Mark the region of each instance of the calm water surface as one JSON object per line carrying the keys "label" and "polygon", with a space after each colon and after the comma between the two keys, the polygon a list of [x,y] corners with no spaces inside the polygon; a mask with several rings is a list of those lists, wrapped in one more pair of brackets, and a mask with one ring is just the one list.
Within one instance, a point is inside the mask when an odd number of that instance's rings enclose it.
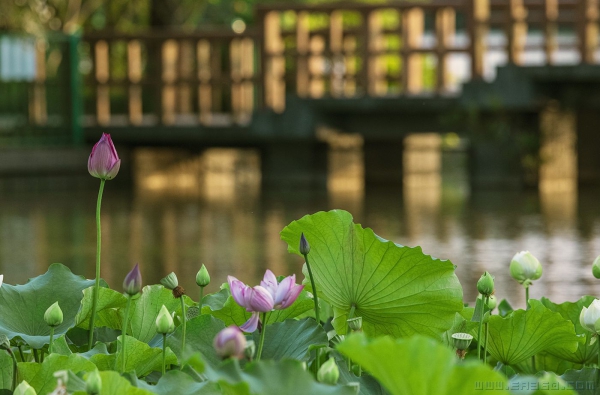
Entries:
{"label": "calm water surface", "polygon": [[[576,194],[571,193],[540,195],[537,191],[519,192],[502,191],[468,192],[463,183],[442,178],[441,185],[406,188],[362,188],[354,182],[330,182],[329,191],[297,191],[289,192],[261,191],[253,173],[217,169],[213,175],[205,169],[201,181],[183,178],[174,180],[162,174],[147,175],[130,190],[107,182],[102,214],[102,277],[114,288],[120,289],[123,277],[136,262],[140,263],[145,284],[157,283],[161,277],[174,270],[190,295],[196,299],[195,273],[204,262],[214,279],[209,288],[215,292],[229,273],[251,284],[256,283],[268,267],[278,275],[295,273],[301,277],[302,258],[287,253],[285,243],[278,238],[280,230],[293,220],[317,211],[339,208],[352,212],[356,222],[373,229],[380,236],[408,246],[420,245],[425,253],[452,261],[464,289],[465,300],[472,301],[476,297],[475,283],[485,269],[496,277],[496,295],[522,307],[525,292],[508,276],[508,265],[514,253],[528,248],[544,265],[544,275],[531,289],[531,297],[547,296],[558,302],[577,299],[584,294],[600,294],[600,281],[591,276],[591,262],[600,252],[600,190],[581,190]],[[96,184],[63,182],[59,185],[42,185],[37,181],[19,180],[23,187],[12,187],[0,189],[0,270],[6,283],[17,284],[44,272],[51,262],[65,263],[75,272],[90,278],[94,277]],[[187,173],[179,167],[176,174]]]}

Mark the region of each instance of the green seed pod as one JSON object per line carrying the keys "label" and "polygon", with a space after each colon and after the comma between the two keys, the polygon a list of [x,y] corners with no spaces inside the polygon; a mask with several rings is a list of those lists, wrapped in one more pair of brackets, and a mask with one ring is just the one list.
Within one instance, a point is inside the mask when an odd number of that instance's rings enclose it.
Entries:
{"label": "green seed pod", "polygon": [[13,395],[37,395],[37,394],[34,388],[29,385],[26,381],[22,381],[15,389],[13,393]]}
{"label": "green seed pod", "polygon": [[58,304],[58,302],[53,303],[46,311],[44,315],[44,319],[47,325],[54,327],[58,326],[58,325],[62,324],[63,320],[63,313]]}
{"label": "green seed pod", "polygon": [[102,387],[102,380],[98,370],[97,369],[87,374],[86,385],[86,393],[92,395],[96,395],[100,394]]}
{"label": "green seed pod", "polygon": [[198,286],[202,287],[206,287],[210,282],[210,276],[204,264],[202,264],[201,268],[198,272],[196,278],[196,282]]}
{"label": "green seed pod", "polygon": [[171,290],[175,289],[178,285],[178,280],[176,274],[172,272],[160,280],[160,282],[164,287],[169,289]]}
{"label": "green seed pod", "polygon": [[469,334],[465,333],[454,333],[452,336],[454,343],[454,347],[458,350],[467,350],[471,343],[473,339],[473,336]]}
{"label": "green seed pod", "polygon": [[322,365],[317,373],[317,380],[320,382],[331,385],[336,385],[339,378],[339,370],[334,358],[330,358]]}
{"label": "green seed pod", "polygon": [[486,271],[477,282],[477,289],[479,293],[485,296],[490,296],[494,291],[494,281],[492,276]]}
{"label": "green seed pod", "polygon": [[156,326],[157,332],[162,334],[166,334],[170,333],[174,331],[174,324],[173,319],[167,308],[163,305],[160,310],[155,322]]}

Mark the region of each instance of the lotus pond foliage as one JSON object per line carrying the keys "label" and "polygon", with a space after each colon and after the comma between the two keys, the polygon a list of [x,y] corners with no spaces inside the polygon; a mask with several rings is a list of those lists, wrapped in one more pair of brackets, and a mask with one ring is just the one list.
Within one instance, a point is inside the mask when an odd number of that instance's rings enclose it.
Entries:
{"label": "lotus pond foliage", "polygon": [[[281,231],[281,238],[303,267],[304,279],[267,270],[260,284],[247,284],[243,278],[212,279],[206,267],[198,263],[197,290],[188,293],[179,285],[176,273],[170,273],[158,284],[143,285],[138,263],[116,290],[101,279],[100,209],[105,182],[117,176],[121,162],[109,135],[103,135],[92,151],[87,165],[91,175],[101,179],[97,206],[97,239],[96,278],[90,280],[74,274],[64,264],[50,264],[46,272],[18,286],[0,276],[0,393],[29,394],[161,394],[362,395],[565,394],[600,394],[600,301],[593,296],[559,304],[546,299],[529,299],[529,288],[542,278],[542,264],[528,251],[519,252],[506,262],[506,271],[526,289],[525,309],[515,309],[505,300],[497,301],[493,273],[484,272],[477,284],[460,284],[452,262],[424,255],[420,247],[406,247],[387,240],[354,222],[351,214],[342,210],[314,213],[292,222]],[[479,296],[471,306],[463,300],[463,286],[478,290]],[[222,284],[218,293],[204,294],[204,288],[217,279]],[[600,278],[600,259],[595,259],[589,274]]]}

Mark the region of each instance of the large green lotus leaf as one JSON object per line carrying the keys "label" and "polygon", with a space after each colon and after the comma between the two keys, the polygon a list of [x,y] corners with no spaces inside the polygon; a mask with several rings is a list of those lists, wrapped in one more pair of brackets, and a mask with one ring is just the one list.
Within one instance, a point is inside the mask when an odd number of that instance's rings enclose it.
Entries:
{"label": "large green lotus leaf", "polygon": [[[150,395],[156,393],[147,389],[134,387],[129,381],[116,372],[112,371],[100,371],[100,377],[102,381],[102,387],[99,395]],[[87,395],[86,391],[78,391],[73,393],[73,395]],[[170,395],[178,394],[176,391]]]}
{"label": "large green lotus leaf", "polygon": [[94,280],[87,280],[80,276],[75,275],[64,265],[56,263],[51,265],[46,273],[42,275],[29,280],[26,284],[13,286],[5,283],[0,288],[0,334],[4,334],[10,339],[19,336],[32,347],[38,349],[49,343],[50,328],[44,321],[44,313],[53,303],[58,302],[63,312],[63,323],[55,328],[55,335],[65,334],[74,324],[76,315],[79,309],[83,295],[82,291],[94,284]]}
{"label": "large green lotus leaf", "polygon": [[[232,325],[242,326],[252,315],[235,302],[228,289],[224,288],[218,293],[204,299],[204,304],[202,308],[202,313],[211,315],[223,321],[227,326]],[[269,324],[277,322],[282,322],[288,319],[294,318],[313,308],[314,304],[311,294],[303,290],[293,304],[289,307],[283,310],[276,310],[271,312],[267,320]]]}
{"label": "large green lotus leaf", "polygon": [[5,350],[0,350],[0,390],[7,389],[12,389],[13,373],[14,366],[13,365],[13,361],[9,354]]}
{"label": "large green lotus leaf", "polygon": [[[186,331],[186,347],[187,351],[195,352],[199,352],[203,355],[203,360],[212,364],[217,365],[221,362],[221,358],[217,356],[213,346],[214,338],[225,326],[223,322],[210,315],[202,315],[192,319],[187,322]],[[178,326],[174,333],[167,337],[167,346],[177,355],[181,357],[182,353],[181,346],[182,327]]]}
{"label": "large green lotus leaf", "polygon": [[494,358],[506,365],[516,365],[540,352],[545,351],[555,353],[576,352],[579,339],[575,333],[573,323],[564,319],[561,315],[546,308],[537,300],[529,299],[530,310],[516,310],[506,317],[491,316],[489,322],[489,341],[488,350]]}
{"label": "large green lotus leaf", "polygon": [[542,376],[538,377],[534,376],[514,376],[509,382],[508,387],[513,395],[577,395],[577,392],[573,390],[572,386],[554,373],[552,372],[545,372]]}
{"label": "large green lotus leaf", "polygon": [[570,370],[561,376],[561,378],[575,389],[579,395],[598,395],[598,391],[600,388],[600,370],[596,368],[591,368],[587,367],[580,370]]}
{"label": "large green lotus leaf", "polygon": [[175,311],[180,305],[180,301],[174,298],[171,291],[165,288],[161,285],[151,285],[144,287],[139,298],[132,300],[130,311],[130,327],[127,332],[137,339],[148,344],[157,334],[155,321],[163,304],[171,312]]}
{"label": "large green lotus leaf", "polygon": [[[321,345],[326,346],[328,343],[327,335],[321,326],[317,325],[316,321],[310,317],[302,320],[287,320],[282,323],[275,323],[266,327],[265,340],[262,358],[267,359],[280,360],[284,358],[294,359],[304,361],[309,359],[309,346]],[[253,336],[256,345],[258,345],[260,336],[256,331]]]}
{"label": "large green lotus leaf", "polygon": [[[153,371],[160,371],[162,367],[162,349],[149,347],[151,346],[130,336],[126,336],[126,340],[127,344],[125,360],[125,372],[135,371],[140,378]],[[123,354],[120,351],[116,354],[105,354],[99,353],[91,356],[89,360],[95,364],[100,371],[115,370],[121,370]],[[177,364],[177,358],[173,352],[167,346],[166,353],[166,365]],[[121,342],[122,336],[119,336],[118,341]]]}
{"label": "large green lotus leaf", "polygon": [[598,349],[598,344],[589,345],[593,337],[592,332],[588,331],[581,326],[579,317],[583,307],[588,307],[595,298],[592,296],[584,296],[576,302],[567,302],[560,304],[556,304],[544,297],[540,300],[543,305],[550,310],[559,313],[563,318],[572,322],[574,326],[575,332],[585,338],[585,342],[580,342],[577,349],[574,353],[558,350],[555,352],[549,350],[550,353],[558,357],[577,364],[585,364],[591,361],[597,361]]}
{"label": "large green lotus leaf", "polygon": [[424,254],[419,247],[412,248],[398,245],[379,237],[369,228],[364,229],[358,224],[354,224],[350,213],[339,209],[306,216],[292,223],[282,230],[281,238],[288,243],[288,251],[298,254],[300,235],[304,233],[311,247],[309,259],[320,297],[332,305],[334,312],[333,326],[340,335],[346,333],[346,321],[351,308],[355,306],[355,316],[362,316],[364,332],[371,336],[386,335],[401,337],[419,333],[437,337],[452,326],[455,314],[463,309],[462,289],[451,262],[436,259]]}
{"label": "large green lotus leaf", "polygon": [[514,366],[514,369],[519,373],[534,375],[541,371],[552,371],[559,375],[564,374],[567,370],[574,369],[581,369],[583,365],[574,363],[545,352],[542,352],[535,355],[535,366],[534,368],[532,358],[527,359]]}
{"label": "large green lotus leaf", "polygon": [[300,361],[290,360],[275,361],[271,360],[264,360],[248,364],[243,372],[235,361],[227,360],[217,370],[207,369],[206,374],[210,381],[217,382],[226,394],[243,395],[247,394],[274,395],[308,395],[355,395],[355,390],[347,386],[335,386],[316,383],[311,374],[306,371]]}
{"label": "large green lotus leaf", "polygon": [[338,366],[340,375],[337,383],[342,384],[359,383],[359,390],[358,395],[388,395],[388,393],[378,381],[374,377],[370,375],[365,372],[362,372],[362,375],[358,377],[352,372],[347,369],[345,365],[341,364],[339,360],[335,360]]}
{"label": "large green lotus leaf", "polygon": [[[367,371],[380,381],[383,386],[393,395],[462,395],[473,394],[508,395],[505,389],[506,379],[499,373],[477,361],[468,362],[461,364],[452,350],[430,338],[418,335],[404,339],[393,339],[387,336],[371,340],[361,333],[350,335],[336,347],[339,351],[359,364]],[[498,387],[486,388],[482,383],[500,383]]]}
{"label": "large green lotus leaf", "polygon": [[138,386],[151,392],[160,395],[220,395],[222,393],[217,384],[208,381],[202,382],[195,381],[190,375],[178,370],[170,370],[172,371],[167,371],[165,375],[161,377],[156,385],[151,385],[141,381],[138,382]]}
{"label": "large green lotus leaf", "polygon": [[[112,289],[100,287],[97,308],[97,314],[95,324],[96,327],[108,327],[114,329],[121,329],[122,323],[122,318],[118,310],[125,307],[127,298],[122,294]],[[75,318],[75,325],[85,329],[89,329],[89,322],[92,308],[93,286],[84,290],[84,296],[81,302],[81,307]]]}
{"label": "large green lotus leaf", "polygon": [[94,364],[83,357],[76,354],[66,356],[55,354],[51,354],[45,358],[43,363],[27,362],[19,363],[18,368],[19,378],[26,381],[36,390],[38,394],[47,394],[55,389],[58,380],[53,375],[55,371],[63,370],[70,370],[74,372],[91,371],[97,367]]}

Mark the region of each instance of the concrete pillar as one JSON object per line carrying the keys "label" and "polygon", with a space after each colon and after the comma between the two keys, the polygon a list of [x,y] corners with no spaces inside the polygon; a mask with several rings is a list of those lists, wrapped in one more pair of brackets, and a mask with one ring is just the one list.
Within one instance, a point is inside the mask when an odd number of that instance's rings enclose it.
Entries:
{"label": "concrete pillar", "polygon": [[275,142],[266,144],[261,151],[261,163],[262,183],[264,187],[282,189],[316,188],[325,190],[327,179],[327,144],[316,142]]}
{"label": "concrete pillar", "polygon": [[364,144],[364,162],[365,184],[401,184],[403,177],[403,143],[395,141],[394,142],[384,141],[370,141],[366,140]]}

